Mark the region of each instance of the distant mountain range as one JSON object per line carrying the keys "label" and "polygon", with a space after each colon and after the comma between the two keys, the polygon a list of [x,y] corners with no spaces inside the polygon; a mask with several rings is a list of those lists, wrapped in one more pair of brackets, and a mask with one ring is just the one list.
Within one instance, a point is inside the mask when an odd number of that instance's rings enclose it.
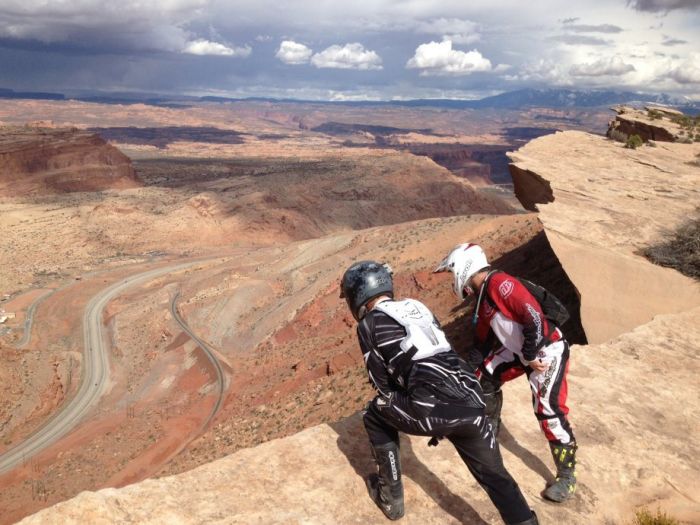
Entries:
{"label": "distant mountain range", "polygon": [[379,106],[434,107],[456,109],[521,109],[531,107],[554,108],[579,108],[608,106],[621,104],[642,105],[650,103],[671,106],[694,114],[700,112],[700,103],[681,97],[675,97],[665,94],[648,94],[625,91],[603,90],[579,90],[552,88],[548,89],[534,89],[530,88],[507,92],[477,100],[445,99],[426,99],[379,101],[318,101],[293,99],[255,98],[245,98],[173,96],[148,93],[97,93],[70,97],[60,93],[20,92],[0,88],[0,98],[61,100],[68,99],[111,104],[128,104],[141,103],[150,105],[170,107],[180,107],[199,102],[222,103],[236,101],[262,101],[278,103],[308,103],[359,106]]}
{"label": "distant mountain range", "polygon": [[55,100],[65,100],[65,95],[56,93],[34,92],[16,92],[10,89],[6,89],[0,88],[0,99],[32,99]]}
{"label": "distant mountain range", "polygon": [[465,103],[464,107],[479,109],[487,108],[510,109],[516,109],[528,107],[547,107],[552,108],[608,106],[618,104],[645,104],[652,103],[673,106],[699,106],[687,99],[670,96],[666,94],[646,94],[631,92],[623,92],[608,90],[576,90],[551,88],[553,89],[524,89],[508,92],[474,101],[454,101]]}

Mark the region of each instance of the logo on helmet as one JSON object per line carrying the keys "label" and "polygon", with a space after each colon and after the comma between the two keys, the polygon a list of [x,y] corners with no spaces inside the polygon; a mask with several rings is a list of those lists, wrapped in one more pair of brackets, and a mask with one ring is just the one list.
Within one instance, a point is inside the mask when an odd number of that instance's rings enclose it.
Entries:
{"label": "logo on helmet", "polygon": [[469,261],[466,261],[460,275],[460,280],[465,283],[466,283],[467,278],[469,273],[469,270],[473,262],[472,260],[467,260]]}

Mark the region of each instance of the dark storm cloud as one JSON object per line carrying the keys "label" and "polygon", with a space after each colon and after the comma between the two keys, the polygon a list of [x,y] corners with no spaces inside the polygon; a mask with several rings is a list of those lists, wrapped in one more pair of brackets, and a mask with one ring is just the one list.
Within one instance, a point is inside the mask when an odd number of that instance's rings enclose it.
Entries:
{"label": "dark storm cloud", "polygon": [[49,44],[69,43],[73,47],[94,47],[116,51],[151,50],[179,50],[187,39],[187,31],[182,27],[189,19],[186,12],[202,2],[168,2],[164,4],[162,11],[128,0],[121,4],[85,0],[74,2],[51,2],[28,0],[22,2],[10,0],[0,7],[0,36],[7,39],[22,40],[32,40]]}
{"label": "dark storm cloud", "polygon": [[602,39],[600,38],[583,35],[570,35],[567,34],[563,35],[558,35],[550,37],[550,40],[563,43],[569,45],[586,45],[603,46],[612,45],[611,41]]}
{"label": "dark storm cloud", "polygon": [[693,10],[700,9],[700,0],[628,0],[628,5],[637,10],[651,12],[666,12],[677,9],[688,9]]}
{"label": "dark storm cloud", "polygon": [[570,24],[566,26],[566,30],[575,32],[580,33],[588,33],[592,32],[597,33],[619,33],[623,31],[623,29],[615,25],[608,24],[594,25],[575,24],[573,25]]}
{"label": "dark storm cloud", "polygon": [[159,2],[144,2],[137,0],[122,0],[118,2],[103,0],[75,0],[70,2],[51,0],[4,0],[0,7],[0,36],[8,46],[13,42],[32,42],[50,45],[54,49],[69,52],[85,50],[91,53],[121,53],[182,52],[203,55],[216,55],[246,57],[249,52],[244,43],[222,41],[220,36],[206,15],[206,8],[210,6],[210,0],[163,0]]}
{"label": "dark storm cloud", "polygon": [[664,39],[662,43],[662,45],[667,46],[672,46],[685,44],[689,43],[685,40],[679,39],[669,37],[665,35],[664,34]]}

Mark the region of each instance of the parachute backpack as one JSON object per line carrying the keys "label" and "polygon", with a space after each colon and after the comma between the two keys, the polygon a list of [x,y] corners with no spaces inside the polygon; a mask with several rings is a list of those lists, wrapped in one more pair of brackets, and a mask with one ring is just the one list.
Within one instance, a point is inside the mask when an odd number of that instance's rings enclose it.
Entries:
{"label": "parachute backpack", "polygon": [[[570,319],[570,315],[567,309],[561,301],[552,293],[545,288],[526,279],[515,277],[538,302],[546,319],[551,323],[557,327],[561,327]],[[497,271],[495,271],[489,274],[483,285],[485,291],[491,276]],[[486,298],[488,302],[492,307],[497,308],[496,305],[486,292]]]}
{"label": "parachute backpack", "polygon": [[527,289],[540,305],[545,316],[549,321],[558,327],[562,326],[569,320],[570,315],[564,304],[553,294],[543,287],[523,278],[517,278]]}

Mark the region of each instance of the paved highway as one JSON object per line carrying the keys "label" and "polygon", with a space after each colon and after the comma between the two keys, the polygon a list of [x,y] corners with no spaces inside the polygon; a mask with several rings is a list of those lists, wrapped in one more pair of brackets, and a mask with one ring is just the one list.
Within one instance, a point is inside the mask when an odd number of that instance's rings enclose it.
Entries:
{"label": "paved highway", "polygon": [[203,259],[151,270],[125,278],[102,290],[90,300],[84,311],[83,322],[83,332],[84,342],[81,381],[77,393],[72,399],[56,410],[48,420],[25,440],[0,456],[0,474],[10,470],[60,439],[74,429],[99,400],[109,380],[109,349],[105,342],[102,320],[104,308],[113,299],[128,288],[169,273],[175,272],[203,262]]}

